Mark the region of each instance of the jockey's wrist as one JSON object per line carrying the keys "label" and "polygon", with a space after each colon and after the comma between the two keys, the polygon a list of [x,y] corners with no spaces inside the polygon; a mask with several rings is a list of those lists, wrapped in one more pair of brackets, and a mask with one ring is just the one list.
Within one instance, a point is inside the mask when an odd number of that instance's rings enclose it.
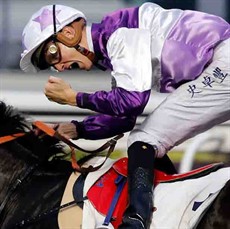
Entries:
{"label": "jockey's wrist", "polygon": [[70,90],[67,94],[67,100],[68,102],[67,103],[72,106],[77,106],[76,97],[77,93],[73,90]]}
{"label": "jockey's wrist", "polygon": [[73,123],[76,127],[77,138],[76,139],[84,138],[84,127],[83,122],[79,122],[76,120],[72,120],[71,123]]}

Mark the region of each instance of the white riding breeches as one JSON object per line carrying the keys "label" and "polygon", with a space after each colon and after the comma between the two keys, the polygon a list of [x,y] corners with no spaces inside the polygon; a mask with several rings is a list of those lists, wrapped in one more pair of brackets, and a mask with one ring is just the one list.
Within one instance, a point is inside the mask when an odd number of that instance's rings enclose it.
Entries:
{"label": "white riding breeches", "polygon": [[215,49],[212,61],[197,79],[186,83],[182,85],[169,95],[144,121],[143,123],[132,131],[128,139],[128,146],[137,141],[142,141],[148,143],[157,147],[158,151],[157,157],[161,157],[175,146],[192,137],[209,129],[214,126],[230,119],[230,38],[220,43]]}

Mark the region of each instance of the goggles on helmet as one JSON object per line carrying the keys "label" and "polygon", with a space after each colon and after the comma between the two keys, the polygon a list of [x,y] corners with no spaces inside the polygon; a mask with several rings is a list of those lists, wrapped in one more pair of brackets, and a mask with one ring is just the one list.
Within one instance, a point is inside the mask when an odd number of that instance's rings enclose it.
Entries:
{"label": "goggles on helmet", "polygon": [[56,64],[58,64],[61,60],[61,52],[58,43],[52,40],[42,44],[34,53],[32,56],[32,63],[40,69],[43,70],[55,65]]}
{"label": "goggles on helmet", "polygon": [[42,43],[32,56],[32,63],[40,69],[43,70],[49,68],[49,67],[59,63],[61,60],[61,54],[59,46],[57,45],[56,38],[57,33],[56,28],[56,22],[55,17],[56,19],[55,11],[56,13],[55,6],[54,4],[53,6],[53,23],[54,33],[48,41]]}

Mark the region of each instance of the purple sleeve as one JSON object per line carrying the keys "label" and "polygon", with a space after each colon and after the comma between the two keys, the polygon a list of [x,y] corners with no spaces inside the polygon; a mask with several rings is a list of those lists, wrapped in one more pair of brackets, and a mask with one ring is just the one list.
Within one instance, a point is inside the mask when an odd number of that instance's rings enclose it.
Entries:
{"label": "purple sleeve", "polygon": [[98,91],[92,94],[84,93],[79,92],[76,99],[78,107],[82,108],[86,108],[96,112],[104,114],[120,116],[120,117],[125,116],[135,116],[140,115],[143,111],[148,101],[150,95],[151,89],[143,92],[132,91],[128,91],[122,88],[117,87],[108,92],[106,91]]}
{"label": "purple sleeve", "polygon": [[78,134],[78,138],[88,139],[92,140],[101,139],[112,137],[119,134],[132,130],[135,124],[136,120],[136,116],[124,117],[126,116],[120,117],[107,115],[97,114],[99,115],[89,116],[86,118],[81,122],[76,121],[74,120],[72,121],[76,126]]}

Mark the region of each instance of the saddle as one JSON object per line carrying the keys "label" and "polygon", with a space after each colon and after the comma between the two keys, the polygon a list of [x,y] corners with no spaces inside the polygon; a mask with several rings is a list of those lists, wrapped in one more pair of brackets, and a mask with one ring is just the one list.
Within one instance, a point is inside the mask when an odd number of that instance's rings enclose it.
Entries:
{"label": "saddle", "polygon": [[[128,204],[128,195],[127,174],[127,166],[128,158],[121,158],[112,165],[110,169],[99,178],[91,187],[87,193],[87,197],[99,213],[105,216],[105,219],[103,225],[106,226],[111,222],[116,229],[121,222],[123,214]],[[193,179],[201,177],[206,175],[223,167],[223,163],[215,163],[191,171],[186,173],[180,174],[169,175],[159,170],[154,169],[154,182],[155,186],[161,183],[165,183],[181,181],[189,179]],[[82,176],[75,183],[73,192],[74,196],[79,198],[79,192],[76,194],[74,190],[79,190],[78,183],[80,181],[82,187]]]}

